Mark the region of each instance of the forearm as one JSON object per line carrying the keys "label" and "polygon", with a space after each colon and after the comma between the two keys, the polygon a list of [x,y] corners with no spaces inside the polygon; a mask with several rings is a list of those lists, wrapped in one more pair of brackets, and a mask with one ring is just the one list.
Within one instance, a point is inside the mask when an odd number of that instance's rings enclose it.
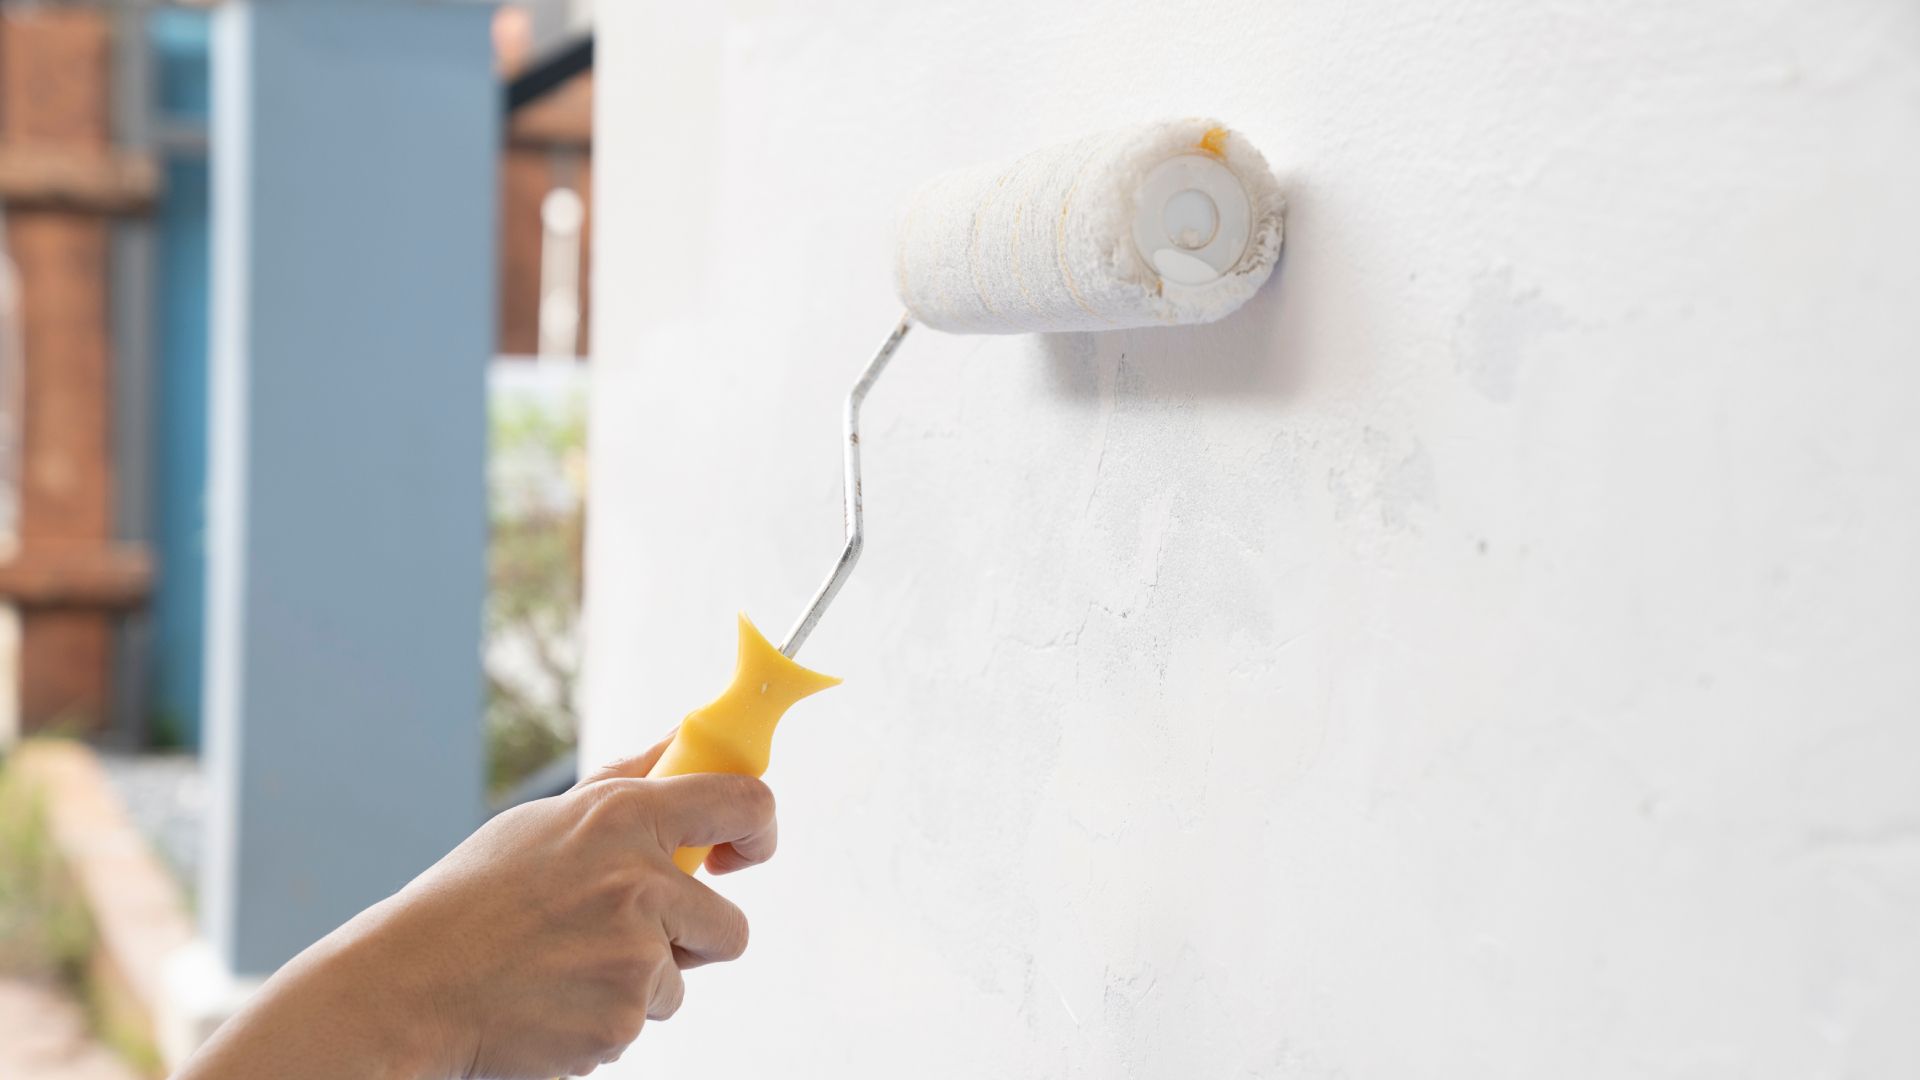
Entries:
{"label": "forearm", "polygon": [[367,923],[371,911],[304,952],[266,982],[240,1012],[226,1022],[177,1075],[175,1080],[248,1080],[269,1076],[286,1080],[332,1080],[349,1077],[371,1080],[414,1080],[451,1075],[454,1068],[437,1053],[434,1018],[422,1014],[422,999],[406,987],[407,966]]}

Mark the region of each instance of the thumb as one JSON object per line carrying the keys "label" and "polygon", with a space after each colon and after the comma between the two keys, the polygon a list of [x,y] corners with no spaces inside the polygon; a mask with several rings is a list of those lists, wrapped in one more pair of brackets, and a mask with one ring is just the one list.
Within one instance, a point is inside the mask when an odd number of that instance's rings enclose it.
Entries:
{"label": "thumb", "polygon": [[676,727],[667,736],[639,755],[616,760],[602,766],[591,774],[584,777],[575,785],[576,789],[605,780],[617,778],[645,778],[671,743],[677,731]]}

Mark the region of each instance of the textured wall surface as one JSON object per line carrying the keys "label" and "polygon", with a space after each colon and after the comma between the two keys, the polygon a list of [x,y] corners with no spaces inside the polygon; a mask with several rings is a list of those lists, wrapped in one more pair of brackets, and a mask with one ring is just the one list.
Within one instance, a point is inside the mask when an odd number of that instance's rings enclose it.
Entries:
{"label": "textured wall surface", "polygon": [[777,633],[796,612],[837,549],[839,396],[894,317],[888,242],[894,208],[927,175],[1110,124],[1166,114],[1217,113],[1259,143],[1292,190],[1286,256],[1274,283],[1232,321],[1197,330],[911,341],[868,403],[868,556],[803,658],[849,681],[790,715],[774,754],[784,847],[773,865],[721,884],[755,920],[746,961],[693,975],[683,1015],[648,1032],[615,1076],[1912,1077],[1920,1066],[1920,271],[1920,10],[1905,0],[1711,2],[1078,4],[1061,0],[601,6],[598,296],[587,754],[638,750],[725,683],[736,607]]}

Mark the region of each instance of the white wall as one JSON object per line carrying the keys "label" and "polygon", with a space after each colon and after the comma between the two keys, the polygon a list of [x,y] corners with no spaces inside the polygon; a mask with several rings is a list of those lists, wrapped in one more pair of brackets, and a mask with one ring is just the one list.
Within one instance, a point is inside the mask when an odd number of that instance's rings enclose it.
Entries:
{"label": "white wall", "polygon": [[1215,328],[1087,336],[912,339],[868,405],[868,556],[802,658],[849,681],[790,716],[774,755],[784,847],[772,866],[721,885],[754,918],[755,944],[742,964],[693,974],[683,1016],[646,1034],[615,1075],[678,1077],[1909,1077],[1920,1074],[1920,219],[1920,9],[1906,0],[1182,3],[1035,0],[634,3],[602,6],[589,757],[639,749],[725,682],[735,607],[784,629],[838,545],[837,409],[844,387],[895,315],[887,241],[894,209],[921,178],[1091,128],[1169,114],[1218,113],[1266,149],[1293,193],[1284,270],[1249,308]]}

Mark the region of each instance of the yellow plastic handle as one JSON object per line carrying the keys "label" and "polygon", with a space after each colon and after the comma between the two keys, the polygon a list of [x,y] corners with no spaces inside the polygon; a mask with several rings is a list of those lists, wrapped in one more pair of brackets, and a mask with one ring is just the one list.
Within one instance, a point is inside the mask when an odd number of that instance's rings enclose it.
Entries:
{"label": "yellow plastic handle", "polygon": [[[674,738],[648,775],[662,777],[704,772],[721,772],[760,777],[769,764],[771,739],[776,725],[790,706],[807,696],[839,684],[841,680],[809,670],[780,653],[743,614],[739,616],[739,638],[736,668],[731,684],[717,699],[689,714],[680,725]],[[704,863],[710,847],[678,849],[673,861],[690,875]]]}

